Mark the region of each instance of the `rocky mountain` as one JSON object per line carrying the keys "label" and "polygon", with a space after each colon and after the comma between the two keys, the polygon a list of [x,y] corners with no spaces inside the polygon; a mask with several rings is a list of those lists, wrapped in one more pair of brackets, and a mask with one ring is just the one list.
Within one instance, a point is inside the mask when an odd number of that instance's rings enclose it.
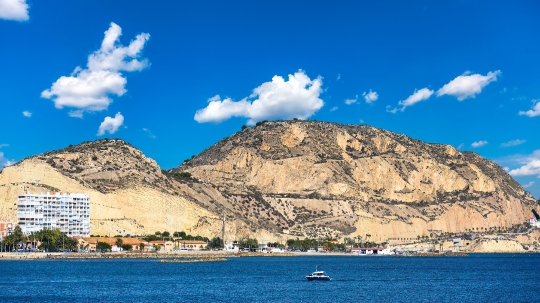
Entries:
{"label": "rocky mountain", "polygon": [[[143,153],[126,142],[116,139],[105,139],[92,142],[88,142],[24,159],[15,165],[3,169],[0,175],[0,220],[16,221],[16,197],[23,192],[74,192],[89,193],[91,201],[91,233],[98,235],[131,235],[152,234],[156,231],[185,231],[192,234],[213,237],[221,234],[223,208],[231,207],[229,200],[211,185],[200,182],[192,178],[172,175],[162,171],[154,160],[145,157]],[[227,221],[227,233],[232,236],[238,234],[251,234],[266,235],[265,231],[247,225],[240,219],[229,217]]]}
{"label": "rocky mountain", "polygon": [[180,231],[212,237],[221,235],[222,218],[225,213],[227,240],[255,237],[264,242],[299,236],[330,238],[359,235],[372,241],[398,241],[436,233],[507,227],[527,220],[537,202],[498,165],[471,152],[461,152],[449,145],[429,144],[398,134],[365,125],[342,125],[322,122],[293,120],[260,123],[255,127],[247,128],[215,144],[173,170],[163,172],[156,162],[128,143],[118,139],[97,140],[30,157],[2,170],[0,174],[0,220],[16,220],[16,196],[23,192],[87,192],[91,199],[91,233],[101,235],[137,235],[165,231]]}
{"label": "rocky mountain", "polygon": [[334,237],[364,235],[369,234],[377,241],[405,239],[435,233],[486,229],[504,227],[523,222],[532,215],[531,210],[537,204],[533,198],[497,164],[472,152],[461,152],[449,145],[424,143],[406,136],[365,125],[343,125],[322,122],[294,120],[258,123],[255,127],[247,128],[215,144],[197,156],[186,161],[172,172],[189,172],[196,178],[212,185],[232,203],[233,209],[232,215],[250,221],[255,226],[276,232],[288,232],[297,236]]}

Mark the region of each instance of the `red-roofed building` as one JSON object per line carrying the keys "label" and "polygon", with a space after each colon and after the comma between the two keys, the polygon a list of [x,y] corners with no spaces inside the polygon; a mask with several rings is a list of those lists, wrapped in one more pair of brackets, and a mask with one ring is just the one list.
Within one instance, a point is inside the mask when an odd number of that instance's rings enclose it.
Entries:
{"label": "red-roofed building", "polygon": [[[97,242],[103,242],[107,243],[112,246],[112,251],[122,251],[119,247],[116,246],[116,241],[120,238],[108,237],[97,237],[79,238],[75,237],[79,243],[79,249],[89,251],[95,251],[97,247]],[[136,238],[122,238],[122,245],[132,245],[134,250],[139,250],[139,243],[145,243],[145,247],[147,245],[146,241]]]}
{"label": "red-roofed building", "polygon": [[200,250],[204,249],[207,245],[207,242],[200,240],[178,240],[177,243],[177,247],[182,248],[186,248],[196,250]]}

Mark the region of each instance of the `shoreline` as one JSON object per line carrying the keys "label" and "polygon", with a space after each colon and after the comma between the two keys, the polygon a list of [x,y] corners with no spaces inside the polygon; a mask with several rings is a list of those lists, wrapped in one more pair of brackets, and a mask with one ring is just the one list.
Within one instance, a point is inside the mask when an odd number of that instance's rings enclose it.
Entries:
{"label": "shoreline", "polygon": [[539,252],[464,252],[449,254],[428,254],[424,253],[414,254],[392,255],[360,255],[353,253],[345,253],[341,252],[333,253],[324,253],[312,252],[314,253],[300,252],[272,253],[241,253],[217,251],[203,251],[199,252],[180,253],[174,252],[152,253],[121,253],[58,253],[0,253],[0,261],[44,260],[88,259],[176,259],[227,258],[250,257],[292,257],[305,256],[336,257],[464,257],[472,255],[490,254],[493,255],[539,255]]}

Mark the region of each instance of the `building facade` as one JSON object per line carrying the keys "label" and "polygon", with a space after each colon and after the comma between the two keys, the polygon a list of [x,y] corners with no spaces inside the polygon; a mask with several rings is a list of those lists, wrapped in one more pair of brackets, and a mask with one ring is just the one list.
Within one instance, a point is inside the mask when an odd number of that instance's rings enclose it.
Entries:
{"label": "building facade", "polygon": [[37,194],[26,193],[18,196],[17,205],[17,210],[18,224],[25,235],[44,229],[58,229],[70,236],[88,237],[90,234],[90,199],[87,194],[73,193],[68,194],[64,193],[51,193],[50,192]]}
{"label": "building facade", "polygon": [[0,241],[1,241],[6,237],[11,234],[14,228],[15,224],[14,224],[11,222],[0,222]]}

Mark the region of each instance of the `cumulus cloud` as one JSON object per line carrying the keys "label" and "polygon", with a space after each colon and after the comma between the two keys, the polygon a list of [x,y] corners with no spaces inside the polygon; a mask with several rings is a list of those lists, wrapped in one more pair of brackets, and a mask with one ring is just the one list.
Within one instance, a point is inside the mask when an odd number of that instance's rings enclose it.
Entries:
{"label": "cumulus cloud", "polygon": [[107,109],[112,100],[110,95],[122,96],[126,91],[127,80],[121,72],[139,71],[149,66],[148,59],[140,58],[143,49],[150,36],[146,33],[139,34],[128,46],[121,45],[119,41],[122,31],[117,24],[111,23],[109,28],[105,33],[100,49],[89,55],[86,69],[77,66],[70,76],[62,76],[48,89],[41,92],[41,97],[52,100],[57,108],[69,107],[76,109],[69,112],[68,116],[82,118],[84,111],[101,111]]}
{"label": "cumulus cloud", "polygon": [[32,113],[28,111],[24,111],[22,112],[23,116],[30,118],[31,116],[32,118]]}
{"label": "cumulus cloud", "polygon": [[533,104],[532,109],[527,111],[521,111],[520,110],[519,115],[525,115],[529,117],[533,117],[540,116],[540,99],[531,101],[534,103]]}
{"label": "cumulus cloud", "polygon": [[12,160],[6,159],[3,152],[0,152],[0,169],[4,168],[5,167],[13,165],[16,162]]}
{"label": "cumulus cloud", "polygon": [[490,83],[496,81],[498,76],[502,73],[498,70],[493,72],[488,72],[488,74],[484,76],[480,74],[471,74],[468,71],[446,84],[436,92],[438,97],[445,95],[451,95],[456,97],[460,102],[468,98],[473,98],[482,91],[482,89]]}
{"label": "cumulus cloud", "polygon": [[397,108],[391,109],[387,105],[387,112],[395,113],[399,110],[403,112],[405,108],[413,105],[421,101],[426,100],[430,98],[434,92],[434,91],[427,88],[423,88],[419,90],[415,90],[415,92],[406,99],[403,101],[399,101],[398,105],[402,105],[400,109]]}
{"label": "cumulus cloud", "polygon": [[509,174],[516,177],[519,176],[526,176],[535,175],[539,177],[540,179],[540,159],[536,159],[531,161],[525,165],[522,166],[516,169],[510,170]]}
{"label": "cumulus cloud", "polygon": [[254,89],[251,95],[239,101],[234,101],[230,98],[221,99],[219,95],[214,96],[208,100],[209,103],[207,107],[196,111],[194,118],[198,123],[213,122],[218,123],[226,120],[232,117],[244,117],[249,119],[247,123],[252,125],[261,120],[278,118],[289,119],[295,118],[302,119],[306,119],[311,116],[323,106],[324,102],[319,97],[322,91],[322,77],[311,80],[301,69],[293,75],[288,75],[288,82],[282,76],[274,76],[271,82],[266,82]]}
{"label": "cumulus cloud", "polygon": [[365,92],[361,95],[363,95],[366,103],[371,104],[373,102],[377,101],[379,96],[377,92],[373,92],[371,89],[368,93]]}
{"label": "cumulus cloud", "polygon": [[0,0],[0,19],[12,20],[19,21],[25,21],[29,20],[28,10],[29,6],[26,2],[26,0]]}
{"label": "cumulus cloud", "polygon": [[480,141],[474,142],[471,144],[472,149],[473,148],[479,148],[484,146],[488,144],[490,142],[483,140]]}
{"label": "cumulus cloud", "polygon": [[502,163],[510,163],[511,166],[518,166],[518,168],[508,170],[509,174],[515,177],[528,176],[536,176],[540,179],[540,150],[535,150],[532,154],[526,155],[521,155],[521,154],[509,156],[504,158],[498,159],[497,162]]}
{"label": "cumulus cloud", "polygon": [[101,136],[105,134],[105,132],[109,132],[109,134],[114,134],[118,129],[122,124],[123,126],[124,118],[119,111],[115,116],[114,118],[109,117],[109,116],[105,117],[104,121],[100,124],[98,131],[97,136]]}
{"label": "cumulus cloud", "polygon": [[515,140],[511,140],[507,142],[501,144],[501,147],[510,147],[520,145],[526,142],[526,140],[517,139]]}
{"label": "cumulus cloud", "polygon": [[358,98],[358,95],[356,95],[354,99],[346,99],[345,102],[346,105],[350,105],[356,103]]}

